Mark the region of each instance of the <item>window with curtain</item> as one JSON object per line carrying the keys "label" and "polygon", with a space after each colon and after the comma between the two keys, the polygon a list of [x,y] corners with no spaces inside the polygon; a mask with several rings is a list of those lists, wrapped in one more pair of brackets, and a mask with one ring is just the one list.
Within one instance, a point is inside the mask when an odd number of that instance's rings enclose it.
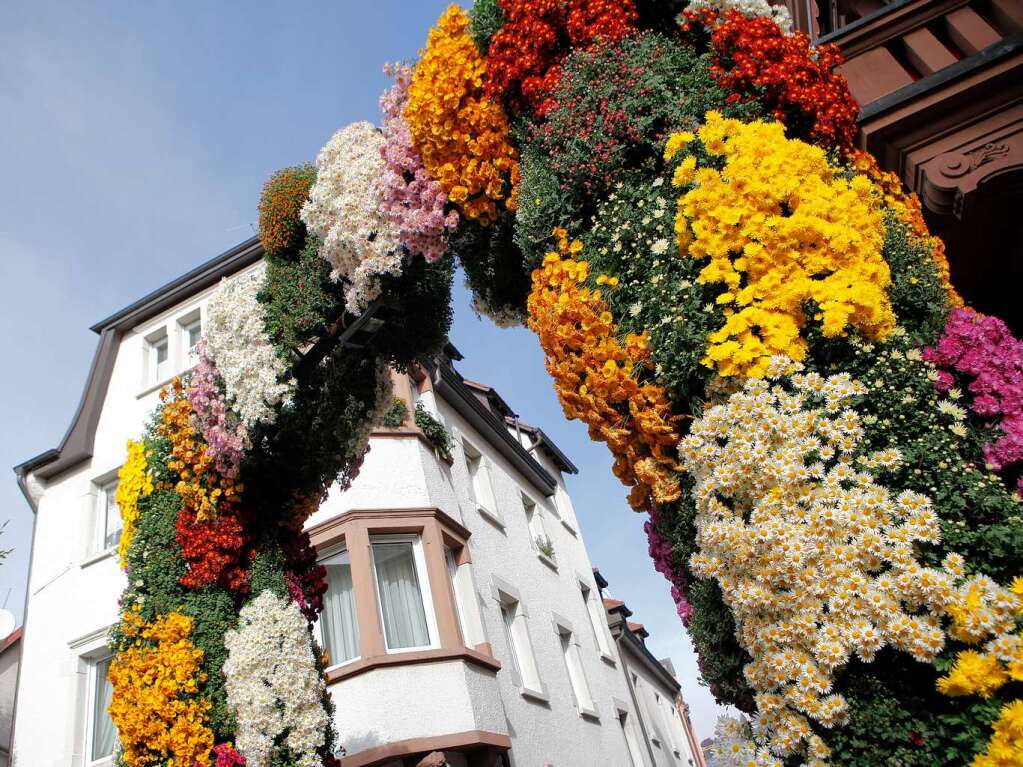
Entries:
{"label": "window with curtain", "polygon": [[107,678],[111,657],[94,662],[92,675],[91,704],[91,712],[89,728],[90,740],[88,753],[90,764],[100,762],[113,756],[118,739],[116,729],[108,713],[112,695],[112,686]]}
{"label": "window with curtain", "polygon": [[424,597],[414,541],[374,542],[372,546],[380,609],[384,630],[387,649],[392,650],[430,646],[431,640]]}
{"label": "window with curtain", "polygon": [[324,608],[319,621],[322,643],[329,656],[331,667],[353,659],[359,656],[359,635],[352,575],[349,552],[343,551],[326,558],[321,564],[326,568],[326,577],[327,591],[324,597]]}

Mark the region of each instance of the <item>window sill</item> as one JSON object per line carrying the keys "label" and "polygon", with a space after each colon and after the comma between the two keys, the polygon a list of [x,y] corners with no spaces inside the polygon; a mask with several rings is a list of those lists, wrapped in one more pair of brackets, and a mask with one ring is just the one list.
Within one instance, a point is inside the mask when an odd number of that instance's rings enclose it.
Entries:
{"label": "window sill", "polygon": [[83,569],[92,565],[110,558],[114,557],[117,552],[117,547],[112,547],[101,552],[91,554],[80,563],[80,567]]}
{"label": "window sill", "polygon": [[506,533],[506,527],[503,520],[493,512],[492,512],[485,507],[477,503],[476,506],[477,512],[488,521],[495,526],[499,528],[502,533]]}
{"label": "window sill", "polygon": [[520,693],[523,698],[536,702],[549,705],[549,696],[544,692],[524,686],[520,688]]}
{"label": "window sill", "polygon": [[563,527],[574,537],[578,537],[578,531],[568,522],[563,518],[561,518],[560,521]]}
{"label": "window sill", "polygon": [[616,659],[612,656],[602,651],[599,653],[602,661],[613,667],[617,667],[617,663]]}
{"label": "window sill", "polygon": [[176,378],[182,377],[194,371],[195,365],[192,365],[154,384],[145,386],[136,396],[137,399],[141,399],[157,391],[170,384]]}
{"label": "window sill", "polygon": [[541,552],[537,552],[537,557],[541,562],[550,568],[556,573],[558,572],[558,566],[554,559],[546,555]]}
{"label": "window sill", "polygon": [[389,654],[359,659],[326,671],[326,683],[333,684],[377,668],[452,660],[459,660],[495,672],[502,667],[500,662],[491,656],[469,648],[462,647],[457,649],[437,649],[405,652],[399,651]]}
{"label": "window sill", "polygon": [[579,707],[577,710],[581,718],[587,719],[598,722],[600,721],[599,713],[594,709]]}

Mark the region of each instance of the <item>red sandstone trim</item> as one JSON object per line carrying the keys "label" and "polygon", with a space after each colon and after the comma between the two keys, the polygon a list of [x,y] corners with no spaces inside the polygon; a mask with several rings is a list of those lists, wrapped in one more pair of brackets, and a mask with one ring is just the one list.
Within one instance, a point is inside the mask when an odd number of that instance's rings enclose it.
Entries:
{"label": "red sandstone trim", "polygon": [[410,739],[366,750],[341,759],[341,767],[371,767],[394,759],[433,751],[456,750],[470,750],[482,747],[490,747],[508,751],[511,747],[511,740],[507,735],[486,731],[474,730],[448,735]]}
{"label": "red sandstone trim", "polygon": [[459,649],[444,648],[388,654],[369,658],[364,658],[335,669],[327,670],[326,679],[328,685],[340,682],[378,668],[455,660],[459,660],[495,672],[501,670],[502,664],[488,653],[464,647]]}

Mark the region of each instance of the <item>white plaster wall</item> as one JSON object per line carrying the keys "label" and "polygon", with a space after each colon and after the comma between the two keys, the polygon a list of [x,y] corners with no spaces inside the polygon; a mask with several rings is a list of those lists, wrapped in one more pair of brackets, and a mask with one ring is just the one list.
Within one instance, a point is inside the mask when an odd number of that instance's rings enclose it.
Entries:
{"label": "white plaster wall", "polygon": [[22,681],[19,693],[13,760],[18,767],[71,767],[80,763],[82,707],[77,699],[82,684],[78,651],[70,646],[75,640],[108,627],[118,619],[117,599],[127,583],[114,554],[96,557],[92,547],[96,516],[95,482],[116,472],[125,459],[127,439],[139,437],[158,399],[159,384],[149,386],[144,379],[144,338],[160,327],[168,327],[172,376],[186,371],[187,364],[178,333],[177,320],[203,308],[212,288],[124,335],[121,340],[98,424],[93,458],[47,482],[38,501],[35,542],[28,592],[22,663]]}
{"label": "white plaster wall", "polygon": [[480,729],[507,735],[494,673],[465,664],[461,659],[404,666],[381,667],[331,685],[330,689],[336,706],[335,722],[342,742],[350,755],[372,748],[404,740],[465,732]]}
{"label": "white plaster wall", "polygon": [[[517,471],[442,399],[437,404],[442,419],[456,437],[451,475],[462,513],[462,523],[472,531],[469,546],[487,636],[504,667],[497,676],[512,745],[512,756],[515,767],[584,767],[628,764],[627,748],[614,709],[613,698],[627,700],[628,692],[620,668],[601,659],[578,583],[580,577],[597,593],[591,566],[581,535],[571,532],[556,515],[553,502],[524,479]],[[506,643],[499,606],[491,592],[495,576],[517,589],[528,614],[527,624],[539,672],[549,700],[545,704],[523,696],[512,680],[510,650]],[[552,615],[569,620],[578,639],[587,682],[598,709],[599,721],[578,714]],[[464,438],[490,459],[497,510],[505,522],[503,529],[475,510],[460,438]],[[538,505],[545,517],[545,528],[555,547],[557,571],[541,561],[532,545],[520,496],[525,491]],[[562,483],[558,469],[542,455],[538,457],[545,469]]]}
{"label": "white plaster wall", "polygon": [[[5,751],[9,751],[14,699],[21,648],[20,640],[0,655],[0,747]],[[0,767],[7,767],[8,762],[6,754],[0,752]]]}

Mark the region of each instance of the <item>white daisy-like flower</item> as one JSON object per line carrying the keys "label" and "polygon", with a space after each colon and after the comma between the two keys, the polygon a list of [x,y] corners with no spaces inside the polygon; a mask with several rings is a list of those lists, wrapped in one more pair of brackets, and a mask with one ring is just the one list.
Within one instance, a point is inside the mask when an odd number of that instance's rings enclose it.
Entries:
{"label": "white daisy-like flower", "polygon": [[656,240],[651,247],[652,252],[656,255],[660,256],[667,252],[670,245],[669,241],[665,238],[661,238]]}

